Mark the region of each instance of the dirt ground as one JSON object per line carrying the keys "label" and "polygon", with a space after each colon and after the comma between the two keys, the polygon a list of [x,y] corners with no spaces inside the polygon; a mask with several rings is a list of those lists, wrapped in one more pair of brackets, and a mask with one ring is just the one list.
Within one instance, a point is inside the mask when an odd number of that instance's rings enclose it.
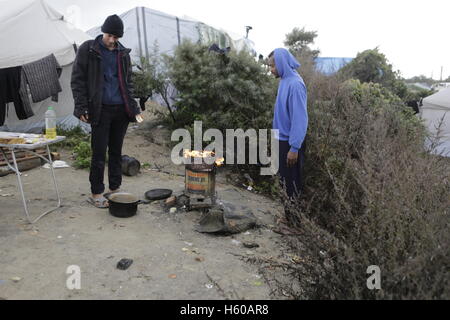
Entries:
{"label": "dirt ground", "polygon": [[[17,185],[17,177],[12,174],[0,178],[0,285],[0,299],[177,299],[287,299],[273,293],[273,289],[260,272],[259,265],[246,262],[243,257],[282,257],[283,238],[272,231],[276,215],[280,210],[279,204],[267,198],[228,184],[223,175],[219,174],[216,188],[220,199],[249,207],[257,218],[259,227],[244,233],[228,236],[221,236],[199,233],[193,230],[201,215],[199,211],[166,213],[159,202],[139,206],[138,216],[126,219],[112,217],[107,210],[94,208],[85,201],[89,193],[88,170],[57,169],[57,181],[61,192],[63,208],[49,214],[33,225],[27,223]],[[145,191],[155,188],[170,188],[177,194],[184,189],[183,167],[173,165],[170,160],[170,150],[164,143],[163,129],[148,130],[148,123],[144,122],[139,127],[131,125],[125,141],[123,153],[150,164],[150,168],[142,170],[137,177],[124,177],[122,190],[144,197]],[[23,177],[24,187],[33,218],[56,203],[49,170],[41,167],[25,172]],[[81,271],[81,290],[69,290],[65,284],[69,276],[66,272],[70,265],[79,266]],[[128,270],[123,271],[116,268],[117,262],[123,258],[133,259],[133,263]],[[256,242],[260,247],[249,250],[242,245],[244,241]],[[62,160],[72,163],[70,152],[63,151]]]}

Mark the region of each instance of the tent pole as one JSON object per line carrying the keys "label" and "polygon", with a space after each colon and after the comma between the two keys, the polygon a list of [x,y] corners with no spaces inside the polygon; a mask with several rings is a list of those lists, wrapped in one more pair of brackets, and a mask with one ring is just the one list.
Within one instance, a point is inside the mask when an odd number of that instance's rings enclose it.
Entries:
{"label": "tent pole", "polygon": [[139,55],[141,59],[143,55],[142,53],[141,36],[140,28],[139,13],[138,7],[136,7],[136,11],[137,29],[138,38],[139,50]]}
{"label": "tent pole", "polygon": [[146,21],[144,7],[141,7],[142,11],[143,24],[144,40],[146,56],[147,60],[149,60],[149,54],[148,49],[147,36]]}
{"label": "tent pole", "polygon": [[181,43],[180,32],[180,26],[179,19],[180,18],[176,17],[177,27],[177,33],[178,43],[178,47]]}

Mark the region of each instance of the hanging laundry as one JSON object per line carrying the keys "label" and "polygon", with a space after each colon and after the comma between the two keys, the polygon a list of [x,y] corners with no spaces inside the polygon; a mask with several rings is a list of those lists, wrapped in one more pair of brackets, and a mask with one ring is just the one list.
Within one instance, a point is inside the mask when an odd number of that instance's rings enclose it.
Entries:
{"label": "hanging laundry", "polygon": [[12,67],[8,68],[0,69],[0,126],[3,125],[7,114],[7,103],[12,102],[14,103],[16,114],[19,119],[22,120],[26,119],[34,115],[30,103],[28,96],[26,93],[26,88],[22,74],[22,67]]}
{"label": "hanging laundry", "polygon": [[212,51],[222,54],[222,55],[227,54],[231,51],[231,47],[229,47],[222,49],[215,43],[214,44],[210,46],[208,50],[211,52]]}
{"label": "hanging laundry", "polygon": [[52,54],[37,61],[22,66],[22,76],[25,77],[27,83],[28,83],[32,98],[33,103],[42,101],[52,96],[52,101],[58,102],[58,93],[62,91],[62,89],[59,80],[62,70],[54,55]]}
{"label": "hanging laundry", "polygon": [[20,87],[19,91],[20,97],[22,101],[23,106],[26,111],[26,113],[30,116],[34,115],[31,106],[30,98],[30,94],[27,85],[26,79],[23,73],[22,67],[18,67],[20,68],[19,75],[20,73]]}

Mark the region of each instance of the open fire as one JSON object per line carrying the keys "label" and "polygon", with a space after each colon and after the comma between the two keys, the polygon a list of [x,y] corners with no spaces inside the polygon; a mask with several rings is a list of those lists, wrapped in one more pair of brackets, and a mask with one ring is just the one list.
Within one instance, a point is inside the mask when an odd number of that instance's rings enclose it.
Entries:
{"label": "open fire", "polygon": [[[183,153],[184,158],[188,159],[189,158],[196,158],[211,159],[215,157],[215,153],[211,151],[202,151],[192,150],[194,151],[187,150],[185,149]],[[224,163],[225,159],[223,158],[217,158],[215,161],[215,165],[218,166],[222,166]]]}

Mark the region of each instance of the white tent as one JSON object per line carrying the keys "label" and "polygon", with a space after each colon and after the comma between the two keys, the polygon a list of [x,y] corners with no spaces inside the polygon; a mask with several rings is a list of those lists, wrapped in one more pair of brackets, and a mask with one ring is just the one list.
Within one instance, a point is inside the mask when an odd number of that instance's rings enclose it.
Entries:
{"label": "white tent", "polygon": [[[437,148],[436,149],[436,153],[441,154],[450,158],[450,87],[438,92],[424,99],[423,100],[423,106],[421,107],[420,114],[428,130],[431,134],[439,139]],[[438,132],[438,127],[442,120],[442,124]]]}
{"label": "white tent", "polygon": [[44,114],[48,106],[53,106],[56,112],[58,124],[67,127],[72,127],[82,123],[73,116],[74,103],[70,83],[73,62],[76,55],[74,48],[74,43],[78,46],[85,41],[91,39],[87,34],[75,28],[63,19],[63,15],[52,8],[43,0],[0,0],[0,42],[2,46],[0,53],[0,68],[16,67],[38,60],[53,53],[63,70],[59,79],[62,89],[58,96],[58,102],[53,102],[50,98],[41,102],[32,104],[33,116],[24,120],[19,120],[16,115],[14,107],[12,103],[7,104],[8,112],[4,125],[0,127],[0,131],[27,132],[38,132],[45,126],[44,119]]}
{"label": "white tent", "polygon": [[[253,43],[247,39],[233,39],[227,32],[214,28],[199,21],[189,18],[180,18],[155,10],[143,7],[137,7],[119,15],[124,23],[124,36],[119,41],[126,47],[132,49],[131,55],[134,62],[139,63],[141,57],[148,57],[153,53],[155,42],[158,46],[158,50],[160,54],[172,54],[177,46],[185,39],[187,39],[195,43],[199,42],[205,44],[216,43],[222,48],[231,47],[240,50],[246,50],[253,53]],[[102,33],[100,25],[87,31],[93,38]]]}

